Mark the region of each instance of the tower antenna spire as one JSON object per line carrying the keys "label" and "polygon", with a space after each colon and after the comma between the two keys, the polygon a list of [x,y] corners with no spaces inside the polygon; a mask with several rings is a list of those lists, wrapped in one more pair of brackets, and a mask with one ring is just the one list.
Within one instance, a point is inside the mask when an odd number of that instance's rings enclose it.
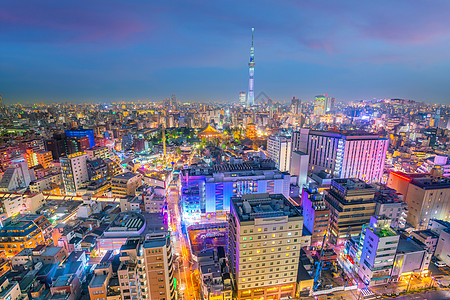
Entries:
{"label": "tower antenna spire", "polygon": [[254,28],[252,28],[252,48],[254,46],[253,42],[254,38],[253,39],[254,35]]}
{"label": "tower antenna spire", "polygon": [[255,105],[254,92],[254,70],[255,66],[254,55],[254,47],[253,43],[254,35],[254,29],[252,26],[252,42],[250,52],[249,73],[249,87],[247,97],[247,106],[250,107]]}

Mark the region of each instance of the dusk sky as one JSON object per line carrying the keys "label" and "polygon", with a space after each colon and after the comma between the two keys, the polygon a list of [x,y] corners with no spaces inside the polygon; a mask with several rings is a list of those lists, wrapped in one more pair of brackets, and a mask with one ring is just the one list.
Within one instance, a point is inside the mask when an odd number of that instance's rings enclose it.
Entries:
{"label": "dusk sky", "polygon": [[327,93],[340,101],[379,98],[404,98],[434,103],[450,104],[450,1],[400,1],[230,1],[112,1],[33,1],[3,0],[0,5],[0,93],[6,103],[58,102],[62,101],[85,102],[107,102],[142,99],[159,100],[175,94],[180,101],[237,101],[239,91],[248,91],[248,66],[251,37],[251,27],[255,27],[255,96],[263,91],[274,100],[290,99],[294,95],[305,101],[311,100],[315,94]]}

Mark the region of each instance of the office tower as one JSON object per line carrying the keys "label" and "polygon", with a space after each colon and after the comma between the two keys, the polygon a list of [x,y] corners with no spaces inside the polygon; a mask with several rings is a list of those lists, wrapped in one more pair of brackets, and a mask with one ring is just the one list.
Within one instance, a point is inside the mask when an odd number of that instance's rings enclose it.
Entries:
{"label": "office tower", "polygon": [[417,229],[426,229],[428,223],[430,219],[439,219],[449,221],[450,217],[449,213],[450,209],[450,178],[434,176],[427,174],[408,174],[400,172],[390,172],[387,184],[389,187],[404,195],[404,200],[408,207],[408,214],[406,218],[407,222]]}
{"label": "office tower", "polygon": [[63,180],[67,196],[68,195],[76,195],[77,190],[81,188],[81,186],[89,180],[88,172],[86,163],[88,156],[85,152],[79,152],[66,156],[68,157],[61,157],[60,160]]}
{"label": "office tower", "polygon": [[319,115],[317,116],[323,115],[325,114],[326,104],[327,95],[319,95],[315,97],[314,104],[314,115]]}
{"label": "office tower", "polygon": [[309,133],[310,129],[304,128],[299,129],[301,130],[295,131],[293,132],[291,137],[292,145],[292,151],[300,151],[304,153],[308,153],[308,141]]}
{"label": "office tower", "polygon": [[338,245],[343,244],[345,240],[360,234],[363,225],[369,223],[371,215],[374,215],[376,205],[374,198],[375,188],[367,184],[363,180],[356,179],[332,179],[330,190],[325,190],[325,198],[326,204],[331,213],[330,224],[330,233],[329,237],[332,244]]}
{"label": "office tower", "polygon": [[309,184],[307,187],[302,190],[301,202],[303,207],[304,227],[312,234],[311,239],[311,247],[315,249],[320,249],[322,245],[323,240],[323,236],[328,233],[330,221],[330,211],[325,204],[324,197],[323,195],[319,193],[319,190],[317,186],[313,184]]}
{"label": "office tower", "polygon": [[35,179],[34,174],[29,171],[27,163],[23,158],[19,158],[12,161],[9,168],[7,168],[0,181],[0,191],[10,192],[17,191],[23,191],[27,188],[31,181]]}
{"label": "office tower", "polygon": [[254,55],[254,49],[253,40],[254,28],[252,28],[252,41],[250,54],[249,71],[249,85],[247,97],[247,106],[250,107],[254,105],[255,105],[254,92],[254,70],[255,66]]}
{"label": "office tower", "polygon": [[241,105],[245,105],[246,103],[246,92],[241,91],[240,93],[239,91],[239,102]]}
{"label": "office tower", "polygon": [[290,180],[290,175],[279,171],[271,160],[252,159],[242,163],[222,164],[211,167],[193,167],[180,171],[181,193],[181,199],[183,207],[184,218],[190,222],[199,219],[203,216],[210,215],[220,215],[224,214],[230,210],[231,197],[240,196],[247,194],[262,193],[271,193],[282,194],[286,197],[289,197]]}
{"label": "office tower", "polygon": [[66,138],[65,134],[54,134],[52,139],[48,140],[45,140],[45,149],[52,152],[52,155],[54,159],[58,159],[62,156],[66,155]]}
{"label": "office tower", "polygon": [[151,232],[142,237],[129,238],[125,244],[120,249],[120,264],[117,273],[118,273],[121,295],[121,300],[132,299],[158,299],[175,300],[175,294],[174,276],[172,250],[170,234],[165,224],[160,221],[161,219],[159,214],[152,214],[150,220],[154,220],[151,224],[153,228]]}
{"label": "office tower", "polygon": [[328,113],[333,113],[335,109],[335,98],[333,97],[328,97],[327,95],[326,99],[325,112]]}
{"label": "office tower", "polygon": [[51,167],[51,163],[53,159],[53,156],[51,151],[40,151],[35,153],[34,153],[36,157],[37,161],[37,163],[41,165],[44,169],[47,168]]}
{"label": "office tower", "polygon": [[307,182],[308,168],[309,159],[309,155],[304,153],[300,151],[293,151],[292,154],[290,165],[289,172],[291,176],[295,176],[294,175],[298,177],[297,184],[300,188]]}
{"label": "office tower", "polygon": [[273,135],[268,139],[267,146],[268,158],[274,161],[277,168],[282,172],[289,172],[291,156],[291,138],[281,136],[277,135]]}
{"label": "office tower", "polygon": [[17,216],[16,218],[9,218],[3,221],[0,233],[0,247],[4,249],[4,253],[7,257],[11,257],[17,254],[26,248],[34,248],[39,245],[43,245],[47,241],[48,235],[48,231],[51,230],[51,225],[47,218],[43,215],[26,214],[28,215]]}
{"label": "office tower", "polygon": [[309,237],[302,237],[303,227],[303,218],[299,210],[290,203],[283,195],[275,194],[255,194],[238,197],[233,197],[228,222],[228,260],[236,291],[237,299],[281,299],[295,296],[297,274],[301,247],[309,245]]}
{"label": "office tower", "polygon": [[290,110],[291,114],[295,115],[299,115],[301,112],[300,100],[294,97],[291,100],[291,105]]}
{"label": "office tower", "polygon": [[360,244],[360,253],[358,250],[359,265],[358,274],[365,284],[370,286],[391,283],[391,272],[393,267],[400,235],[396,231],[391,228],[391,221],[389,218],[382,216],[372,216],[368,225],[363,226],[360,237],[359,246]]}
{"label": "office tower", "polygon": [[140,174],[136,174],[131,172],[127,172],[118,175],[112,178],[111,183],[111,189],[113,197],[117,197],[136,196],[136,189],[142,185],[142,177]]}
{"label": "office tower", "polygon": [[380,182],[383,174],[388,145],[388,140],[377,135],[358,132],[353,132],[309,131],[307,153],[310,154],[309,161],[309,170],[314,172],[323,170],[337,178],[358,178],[367,182]]}

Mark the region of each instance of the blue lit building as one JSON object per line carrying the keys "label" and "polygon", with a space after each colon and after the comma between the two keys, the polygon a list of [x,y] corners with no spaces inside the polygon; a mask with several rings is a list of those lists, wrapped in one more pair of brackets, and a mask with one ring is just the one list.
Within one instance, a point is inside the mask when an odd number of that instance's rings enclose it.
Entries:
{"label": "blue lit building", "polygon": [[183,217],[187,222],[194,221],[198,221],[201,217],[217,215],[221,215],[230,211],[230,202],[232,197],[239,197],[243,195],[258,193],[282,194],[287,198],[289,197],[290,179],[290,175],[277,170],[272,160],[258,160],[260,159],[237,164],[223,164],[210,167],[194,167],[180,171],[181,197],[183,208]]}
{"label": "blue lit building", "polygon": [[66,137],[73,137],[77,138],[86,137],[86,135],[89,139],[89,143],[90,147],[91,148],[95,146],[95,140],[94,133],[92,129],[81,129],[77,130],[67,130],[65,131]]}

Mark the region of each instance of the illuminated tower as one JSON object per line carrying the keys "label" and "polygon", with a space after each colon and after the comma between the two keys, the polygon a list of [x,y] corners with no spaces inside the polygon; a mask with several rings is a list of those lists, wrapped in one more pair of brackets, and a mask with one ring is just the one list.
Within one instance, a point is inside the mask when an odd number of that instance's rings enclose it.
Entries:
{"label": "illuminated tower", "polygon": [[249,87],[247,97],[247,106],[252,106],[255,104],[254,101],[254,69],[255,65],[254,58],[254,51],[253,38],[254,28],[252,28],[252,42],[250,54],[249,71]]}

